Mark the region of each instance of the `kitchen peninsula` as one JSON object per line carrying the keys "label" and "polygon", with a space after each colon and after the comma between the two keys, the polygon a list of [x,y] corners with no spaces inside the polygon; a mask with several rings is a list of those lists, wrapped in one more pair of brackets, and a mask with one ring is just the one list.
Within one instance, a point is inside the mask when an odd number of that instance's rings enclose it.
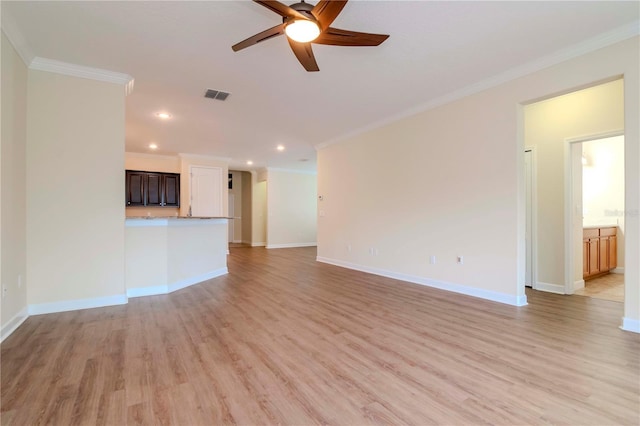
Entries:
{"label": "kitchen peninsula", "polygon": [[135,297],[169,293],[203,281],[227,274],[227,233],[228,219],[224,217],[186,217],[170,216],[168,217],[126,217],[125,222],[125,277],[127,297]]}

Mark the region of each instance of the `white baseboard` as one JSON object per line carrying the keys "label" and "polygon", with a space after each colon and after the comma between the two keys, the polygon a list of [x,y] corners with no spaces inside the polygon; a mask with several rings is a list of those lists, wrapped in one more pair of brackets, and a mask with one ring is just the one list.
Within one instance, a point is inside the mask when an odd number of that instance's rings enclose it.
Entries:
{"label": "white baseboard", "polygon": [[126,295],[117,295],[98,298],[84,299],[36,304],[29,305],[13,317],[0,331],[0,342],[3,341],[17,329],[30,315],[36,315],[54,313],[85,309],[127,304],[129,298],[171,293],[197,283],[205,281],[228,273],[227,266],[216,270],[167,285],[127,289]]}
{"label": "white baseboard", "polygon": [[573,291],[575,291],[581,289],[585,287],[585,281],[583,278],[582,280],[574,281],[573,286]]}
{"label": "white baseboard", "polygon": [[264,247],[266,246],[266,242],[253,242],[249,244],[253,247]]}
{"label": "white baseboard", "polygon": [[127,297],[130,298],[166,294],[185,288],[198,283],[224,275],[229,273],[227,267],[223,267],[213,271],[169,284],[165,285],[147,287],[133,288],[127,289]]}
{"label": "white baseboard", "polygon": [[617,267],[612,270],[609,272],[616,274],[624,274],[625,267]]}
{"label": "white baseboard", "polygon": [[421,277],[384,270],[351,263],[339,260],[331,259],[318,256],[316,260],[320,262],[355,270],[422,285],[462,294],[505,304],[516,306],[523,306],[527,305],[526,295],[519,296],[470,287],[458,284],[434,280]]}
{"label": "white baseboard", "polygon": [[640,333],[640,320],[639,320],[623,317],[622,320],[622,325],[619,327],[623,330],[632,332],[636,333]]}
{"label": "white baseboard", "polygon": [[28,307],[26,306],[12,318],[9,320],[5,326],[3,326],[0,332],[0,342],[4,341],[8,337],[29,317],[28,311]]}
{"label": "white baseboard", "polygon": [[296,243],[274,244],[270,244],[266,245],[267,250],[268,249],[289,248],[304,247],[308,247],[317,246],[317,242],[309,242],[307,243]]}
{"label": "white baseboard", "polygon": [[28,311],[29,315],[36,315],[69,311],[85,309],[102,307],[126,304],[127,302],[127,298],[126,294],[96,298],[72,300],[28,305]]}
{"label": "white baseboard", "polygon": [[163,294],[168,294],[168,285],[159,285],[161,286],[140,287],[134,288],[130,288],[126,290],[127,298],[132,298],[149,296]]}
{"label": "white baseboard", "polygon": [[561,285],[541,282],[537,282],[534,288],[537,290],[549,292],[557,294],[565,294],[565,290],[564,285]]}
{"label": "white baseboard", "polygon": [[192,285],[200,283],[204,281],[228,274],[228,269],[226,266],[221,268],[196,276],[185,279],[169,284],[168,287],[169,293],[188,287]]}

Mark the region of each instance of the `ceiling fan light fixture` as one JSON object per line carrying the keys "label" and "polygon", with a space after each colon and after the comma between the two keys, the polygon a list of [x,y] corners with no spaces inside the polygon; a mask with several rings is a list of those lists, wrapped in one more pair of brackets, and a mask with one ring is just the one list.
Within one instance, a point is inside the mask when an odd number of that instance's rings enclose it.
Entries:
{"label": "ceiling fan light fixture", "polygon": [[305,43],[315,40],[320,34],[320,29],[317,23],[311,20],[297,19],[288,23],[285,27],[285,32],[288,37],[296,42]]}

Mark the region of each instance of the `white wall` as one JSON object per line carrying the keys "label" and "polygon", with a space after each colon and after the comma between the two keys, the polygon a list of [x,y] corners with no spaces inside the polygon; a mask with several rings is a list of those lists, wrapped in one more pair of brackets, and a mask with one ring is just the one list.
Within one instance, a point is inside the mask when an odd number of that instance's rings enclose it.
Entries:
{"label": "white wall", "polygon": [[617,240],[617,264],[618,268],[624,267],[624,236],[625,232],[624,217],[624,135],[582,143],[583,156],[589,161],[582,167],[583,177],[583,226],[617,225],[618,229]]}
{"label": "white wall", "polygon": [[8,290],[2,295],[0,324],[3,338],[27,316],[26,234],[26,154],[27,98],[27,68],[9,42],[4,34],[0,32],[2,45],[1,72],[1,105],[0,194],[0,249],[1,257],[0,270],[1,284]]}
{"label": "white wall", "polygon": [[30,313],[48,312],[62,303],[88,299],[105,304],[126,303],[124,273],[124,224],[125,210],[123,198],[124,140],[124,91],[121,85],[33,70],[28,71],[27,143],[27,272],[29,283],[27,292]]}
{"label": "white wall", "polygon": [[308,246],[315,246],[317,239],[317,175],[269,169],[267,175],[267,248],[274,248]]}
{"label": "white wall", "polygon": [[[621,75],[625,76],[626,209],[632,213],[626,220],[627,229],[625,323],[629,329],[640,323],[640,256],[638,210],[640,203],[640,172],[638,84],[638,36],[435,108],[414,115],[349,138],[341,143],[321,148],[318,153],[318,193],[324,196],[320,209],[325,213],[318,223],[318,257],[322,260],[514,304],[524,303],[524,143],[522,104],[583,87]],[[456,255],[464,255],[464,265],[456,264]],[[429,264],[430,255],[436,255],[436,264]]]}
{"label": "white wall", "polygon": [[[536,256],[538,260],[537,281],[549,285],[564,288],[565,280],[565,199],[568,195],[565,190],[565,158],[568,140],[624,130],[624,80],[617,80],[531,104],[524,107],[525,125],[525,146],[534,147],[536,151],[537,187],[537,236],[538,244]],[[580,249],[577,254],[581,256],[582,248],[582,222],[576,224],[578,239],[575,247]],[[574,281],[582,280],[582,268],[578,266],[573,276]]]}

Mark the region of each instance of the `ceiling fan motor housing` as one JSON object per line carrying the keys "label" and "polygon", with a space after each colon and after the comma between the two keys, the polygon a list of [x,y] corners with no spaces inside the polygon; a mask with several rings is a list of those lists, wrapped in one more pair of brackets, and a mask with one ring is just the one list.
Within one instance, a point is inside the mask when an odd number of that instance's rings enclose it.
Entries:
{"label": "ceiling fan motor housing", "polygon": [[[298,3],[292,4],[290,7],[303,15],[308,16],[309,19],[317,23],[316,17],[312,13],[313,5],[306,3],[303,1]],[[293,17],[283,17],[283,23],[287,23],[296,19]]]}

